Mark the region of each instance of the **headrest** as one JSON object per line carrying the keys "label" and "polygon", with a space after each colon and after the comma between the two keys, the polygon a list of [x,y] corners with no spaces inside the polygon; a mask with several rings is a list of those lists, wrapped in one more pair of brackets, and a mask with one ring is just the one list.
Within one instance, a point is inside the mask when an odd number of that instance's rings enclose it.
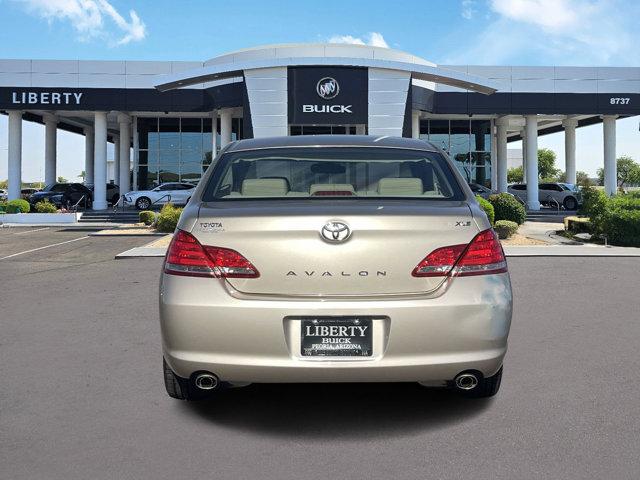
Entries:
{"label": "headrest", "polygon": [[423,184],[421,179],[417,178],[381,178],[378,183],[378,194],[386,196],[421,196],[423,193]]}
{"label": "headrest", "polygon": [[267,197],[270,196],[285,196],[288,191],[287,181],[283,178],[274,178],[272,179],[247,179],[243,181],[241,191],[243,196]]}

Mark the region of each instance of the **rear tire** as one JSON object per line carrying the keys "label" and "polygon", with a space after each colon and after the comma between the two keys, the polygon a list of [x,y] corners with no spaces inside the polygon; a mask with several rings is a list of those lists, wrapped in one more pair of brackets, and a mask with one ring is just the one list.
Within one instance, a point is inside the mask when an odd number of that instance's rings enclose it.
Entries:
{"label": "rear tire", "polygon": [[182,400],[187,400],[188,392],[187,380],[177,376],[171,369],[163,358],[163,362],[164,382],[167,393],[170,397]]}
{"label": "rear tire", "polygon": [[144,210],[148,209],[151,205],[151,202],[149,198],[145,197],[141,197],[136,200],[135,205],[138,210]]}
{"label": "rear tire", "polygon": [[456,390],[462,395],[469,398],[484,398],[491,397],[497,394],[500,388],[503,370],[502,366],[497,373],[490,377],[483,378],[479,383],[475,389],[468,391],[460,390]]}
{"label": "rear tire", "polygon": [[573,197],[568,197],[564,199],[563,203],[563,207],[567,210],[576,210],[578,205],[576,199]]}

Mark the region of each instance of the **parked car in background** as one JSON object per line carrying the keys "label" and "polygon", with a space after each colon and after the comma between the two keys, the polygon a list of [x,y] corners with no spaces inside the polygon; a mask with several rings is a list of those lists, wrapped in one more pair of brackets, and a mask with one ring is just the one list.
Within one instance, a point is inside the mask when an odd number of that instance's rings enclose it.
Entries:
{"label": "parked car in background", "polygon": [[456,166],[432,144],[419,140],[392,137],[319,135],[243,140],[233,143],[207,171],[182,214],[165,258],[159,292],[165,386],[169,395],[186,401],[210,396],[226,386],[250,383],[331,382],[418,382],[430,386],[451,387],[470,397],[488,397],[498,393],[512,312],[512,295],[506,259],[497,236]]}
{"label": "parked car in background", "polygon": [[22,188],[21,191],[21,198],[24,199],[28,201],[31,195],[35,193],[40,191],[39,189],[33,188],[27,187],[29,188]]}
{"label": "parked car in background", "polygon": [[[558,182],[553,183],[541,183],[538,185],[539,189],[538,195],[541,204],[551,206],[560,206],[567,210],[576,210],[582,203],[582,196],[578,187],[573,184]],[[526,202],[527,196],[527,183],[508,185],[508,192],[516,196]]]}
{"label": "parked car in background", "polygon": [[8,198],[8,191],[5,189],[0,189],[0,201],[6,201]]}
{"label": "parked car in background", "polygon": [[469,183],[469,186],[474,195],[478,195],[482,197],[483,198],[488,199],[489,196],[494,193],[492,190],[482,185],[475,183]]}
{"label": "parked car in background", "polygon": [[[111,183],[106,183],[106,198],[108,203],[115,204],[119,199],[119,186],[115,184]],[[86,184],[87,188],[94,192],[94,184]]]}
{"label": "parked car in background", "polygon": [[29,202],[33,211],[37,202],[47,200],[55,205],[59,208],[67,208],[74,205],[80,201],[79,207],[90,207],[92,203],[93,195],[90,189],[84,185],[79,183],[55,183],[46,186],[43,190],[32,194],[29,198]]}
{"label": "parked car in background", "polygon": [[194,184],[177,182],[175,183],[165,183],[158,186],[153,189],[149,190],[132,191],[125,194],[125,201],[130,204],[135,205],[137,209],[142,210],[149,208],[152,204],[161,205],[169,202],[175,205],[186,205],[191,197],[195,188]]}

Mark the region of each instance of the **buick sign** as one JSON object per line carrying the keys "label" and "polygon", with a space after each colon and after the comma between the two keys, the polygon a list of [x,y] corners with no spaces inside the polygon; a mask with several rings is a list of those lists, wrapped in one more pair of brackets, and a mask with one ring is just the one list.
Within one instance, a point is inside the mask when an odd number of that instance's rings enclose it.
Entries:
{"label": "buick sign", "polygon": [[288,67],[288,115],[289,123],[293,125],[349,125],[366,124],[368,120],[368,73],[366,68],[352,67]]}
{"label": "buick sign", "polygon": [[316,92],[322,99],[327,100],[335,98],[339,93],[339,84],[334,78],[330,77],[325,77],[318,81],[316,88]]}

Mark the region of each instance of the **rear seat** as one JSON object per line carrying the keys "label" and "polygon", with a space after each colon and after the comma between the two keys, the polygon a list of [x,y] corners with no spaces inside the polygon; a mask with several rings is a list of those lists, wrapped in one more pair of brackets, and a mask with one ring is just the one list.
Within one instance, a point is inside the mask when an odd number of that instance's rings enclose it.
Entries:
{"label": "rear seat", "polygon": [[378,194],[382,196],[423,196],[423,184],[421,179],[417,178],[381,178],[378,183]]}
{"label": "rear seat", "polygon": [[280,197],[287,195],[289,189],[287,183],[286,179],[278,178],[272,178],[266,179],[245,179],[242,183],[241,192],[242,196],[259,197],[269,197],[273,196]]}

